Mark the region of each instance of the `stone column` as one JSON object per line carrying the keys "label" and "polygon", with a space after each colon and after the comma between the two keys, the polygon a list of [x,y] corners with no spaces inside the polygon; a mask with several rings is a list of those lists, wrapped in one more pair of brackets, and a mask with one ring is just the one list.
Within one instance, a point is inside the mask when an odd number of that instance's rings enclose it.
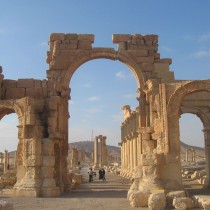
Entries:
{"label": "stone column", "polygon": [[99,168],[98,155],[98,136],[96,136],[94,142],[94,169],[98,169]]}
{"label": "stone column", "polygon": [[133,154],[134,160],[133,158],[134,162],[133,160],[134,168],[133,166],[134,170],[137,165],[137,137],[135,136],[133,140]]}
{"label": "stone column", "polygon": [[106,136],[103,136],[100,138],[101,142],[101,166],[104,167],[102,166],[107,165],[107,157],[106,152],[107,154],[106,149]]}
{"label": "stone column", "polygon": [[4,173],[8,172],[7,171],[8,159],[8,152],[6,149],[4,152]]}
{"label": "stone column", "polygon": [[133,148],[132,139],[129,140],[130,148],[129,146],[130,150],[130,174],[132,177],[133,165]]}
{"label": "stone column", "polygon": [[0,162],[2,165],[3,162],[3,158],[4,160],[3,154],[0,154]]}
{"label": "stone column", "polygon": [[195,162],[196,160],[196,153],[194,147],[192,150],[192,161]]}
{"label": "stone column", "polygon": [[127,153],[126,151],[127,155],[126,153],[127,161],[127,175],[129,175],[130,167],[130,142],[127,138],[126,145],[127,143]]}
{"label": "stone column", "polygon": [[17,166],[17,151],[15,151],[14,158],[14,167],[16,170]]}
{"label": "stone column", "polygon": [[188,149],[186,149],[186,155],[185,153],[186,157],[185,155],[185,161],[188,162]]}
{"label": "stone column", "polygon": [[123,141],[123,159],[121,160],[122,162],[123,170],[125,170],[126,166],[126,160],[125,162],[126,154],[126,148],[125,141]]}
{"label": "stone column", "polygon": [[204,134],[205,146],[206,164],[206,169],[207,177],[207,181],[205,185],[205,187],[209,189],[210,187],[210,126],[206,127],[205,126],[203,130]]}
{"label": "stone column", "polygon": [[76,148],[74,146],[72,149],[72,161],[71,159],[72,163],[72,165],[71,163],[72,168],[76,167],[78,163],[78,152]]}

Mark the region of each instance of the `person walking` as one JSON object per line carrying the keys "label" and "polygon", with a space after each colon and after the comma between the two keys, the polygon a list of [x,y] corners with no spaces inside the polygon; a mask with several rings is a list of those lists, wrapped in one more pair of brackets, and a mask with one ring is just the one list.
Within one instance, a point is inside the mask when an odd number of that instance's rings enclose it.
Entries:
{"label": "person walking", "polygon": [[92,182],[93,180],[93,173],[92,168],[89,168],[88,175],[89,173],[89,182]]}

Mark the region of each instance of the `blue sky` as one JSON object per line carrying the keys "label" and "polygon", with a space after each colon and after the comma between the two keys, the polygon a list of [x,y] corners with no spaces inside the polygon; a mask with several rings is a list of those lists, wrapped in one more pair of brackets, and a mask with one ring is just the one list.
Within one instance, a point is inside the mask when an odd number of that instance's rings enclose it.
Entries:
{"label": "blue sky", "polygon": [[[178,0],[174,1],[166,0],[155,1],[129,0],[56,0],[0,0],[0,64],[3,68],[4,79],[32,78],[41,79],[46,78],[46,71],[49,67],[46,63],[46,55],[50,34],[56,32],[62,33],[95,34],[94,47],[111,47],[117,49],[117,46],[112,43],[112,34],[159,34],[159,51],[162,58],[172,58],[173,62],[170,68],[175,74],[175,79],[210,79],[210,1],[206,0],[201,1],[195,0]],[[106,135],[108,144],[117,145],[120,139],[120,124],[123,118],[120,107],[128,103],[133,108],[138,105],[136,99],[136,92],[137,84],[130,70],[123,63],[100,59],[84,63],[73,76],[70,86],[72,90],[69,110],[71,117],[69,123],[70,127],[69,142],[87,140],[91,139],[92,129],[94,136],[99,134]],[[195,145],[203,145],[202,126],[198,118],[182,117],[181,122],[181,130],[191,130],[191,132],[181,132],[181,138],[187,143]],[[14,120],[14,115],[2,119],[0,125],[1,151],[6,148],[13,149],[17,146],[17,131]]]}

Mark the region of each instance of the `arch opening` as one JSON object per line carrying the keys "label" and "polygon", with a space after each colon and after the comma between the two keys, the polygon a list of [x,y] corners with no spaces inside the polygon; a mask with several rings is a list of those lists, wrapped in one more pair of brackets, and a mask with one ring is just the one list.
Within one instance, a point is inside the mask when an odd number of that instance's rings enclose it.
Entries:
{"label": "arch opening", "polygon": [[82,141],[90,144],[91,148],[86,148],[85,155],[91,165],[91,155],[93,147],[93,140],[95,136],[104,135],[107,137],[107,145],[115,146],[117,149],[118,161],[120,156],[120,148],[118,147],[118,143],[121,139],[120,134],[120,125],[123,121],[123,116],[121,108],[124,105],[130,105],[131,109],[133,110],[140,104],[136,99],[138,85],[130,70],[127,66],[118,61],[114,62],[106,59],[98,59],[89,61],[79,67],[77,72],[75,73],[70,82],[71,94],[71,100],[69,104],[70,119],[69,120],[69,142],[77,142]]}
{"label": "arch opening", "polygon": [[17,150],[19,142],[18,133],[18,118],[16,113],[12,109],[8,108],[1,108],[0,113],[1,118],[0,125],[0,137],[1,141],[0,154],[0,176],[2,177],[1,182],[1,187],[6,188],[10,188],[14,186],[17,180]]}

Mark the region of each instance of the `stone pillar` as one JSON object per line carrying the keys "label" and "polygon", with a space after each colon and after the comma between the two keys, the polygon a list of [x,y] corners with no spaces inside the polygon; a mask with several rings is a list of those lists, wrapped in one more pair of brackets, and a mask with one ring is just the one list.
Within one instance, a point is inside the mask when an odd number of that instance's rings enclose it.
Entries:
{"label": "stone pillar", "polygon": [[196,160],[196,153],[194,148],[191,149],[192,153],[192,162],[195,162]]}
{"label": "stone pillar", "polygon": [[103,136],[100,138],[101,142],[101,166],[104,167],[102,166],[107,165],[107,153],[106,149],[107,151],[106,146],[106,136]]}
{"label": "stone pillar", "polygon": [[8,159],[8,152],[6,149],[4,152],[4,173],[8,172],[7,171]]}
{"label": "stone pillar", "polygon": [[3,154],[0,154],[0,163],[3,164],[3,158],[4,160]]}
{"label": "stone pillar", "polygon": [[126,166],[126,144],[124,140],[123,143],[123,157],[122,161],[123,167],[123,172],[125,170]]}
{"label": "stone pillar", "polygon": [[133,150],[132,139],[129,140],[129,143],[130,147],[129,145],[130,152],[129,150],[130,154],[130,170],[129,173],[130,171],[130,176],[132,176],[133,168]]}
{"label": "stone pillar", "polygon": [[127,143],[127,152],[126,156],[127,158],[127,175],[129,175],[130,167],[130,142],[127,138],[126,145]]}
{"label": "stone pillar", "polygon": [[208,126],[209,127],[205,127],[203,130],[204,134],[205,146],[206,164],[206,165],[207,181],[205,185],[206,188],[210,189],[210,127]]}
{"label": "stone pillar", "polygon": [[133,142],[133,154],[134,160],[133,162],[134,166],[134,170],[137,165],[137,139],[138,138],[134,137]]}
{"label": "stone pillar", "polygon": [[98,136],[96,136],[94,142],[94,169],[98,169],[99,168],[98,153]]}
{"label": "stone pillar", "polygon": [[14,158],[14,167],[16,170],[17,166],[17,151],[15,151]]}
{"label": "stone pillar", "polygon": [[188,149],[186,149],[186,155],[185,153],[186,157],[185,155],[185,161],[188,162]]}
{"label": "stone pillar", "polygon": [[75,168],[77,166],[78,162],[78,152],[76,148],[74,146],[72,149],[72,158],[71,162],[72,160],[71,164],[72,168]]}

